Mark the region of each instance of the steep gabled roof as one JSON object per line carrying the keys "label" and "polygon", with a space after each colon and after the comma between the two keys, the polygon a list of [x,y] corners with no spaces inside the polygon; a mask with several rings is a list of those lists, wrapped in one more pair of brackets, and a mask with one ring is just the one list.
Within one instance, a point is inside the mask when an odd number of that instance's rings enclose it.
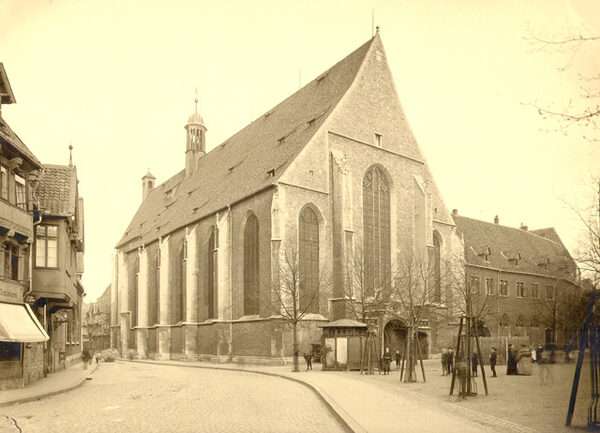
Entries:
{"label": "steep gabled roof", "polygon": [[120,247],[133,239],[137,243],[148,243],[177,229],[214,213],[235,202],[275,184],[286,168],[317,132],[352,84],[375,38],[374,37],[348,56],[233,136],[199,159],[197,171],[186,179],[184,170],[150,192],[139,208],[117,246]]}
{"label": "steep gabled roof", "polygon": [[[505,226],[456,215],[453,216],[458,231],[463,237],[465,244],[466,259],[468,264],[486,266],[507,271],[513,271],[528,272],[562,278],[572,278],[576,269],[575,264],[569,253],[560,240],[556,241],[539,235],[534,231],[527,231],[522,229]],[[488,247],[490,253],[486,262],[481,253]],[[551,229],[557,237],[556,231]]]}
{"label": "steep gabled roof", "polygon": [[16,101],[9,82],[3,63],[0,62],[0,104],[8,104],[15,103]]}
{"label": "steep gabled roof", "polygon": [[25,158],[32,164],[37,168],[41,168],[42,164],[21,140],[14,131],[10,128],[5,120],[0,115],[0,145],[12,147],[16,153]]}
{"label": "steep gabled roof", "polygon": [[44,165],[43,172],[36,190],[36,195],[44,215],[70,217],[76,215],[77,191],[77,172],[75,167],[64,166],[60,165],[47,165]]}

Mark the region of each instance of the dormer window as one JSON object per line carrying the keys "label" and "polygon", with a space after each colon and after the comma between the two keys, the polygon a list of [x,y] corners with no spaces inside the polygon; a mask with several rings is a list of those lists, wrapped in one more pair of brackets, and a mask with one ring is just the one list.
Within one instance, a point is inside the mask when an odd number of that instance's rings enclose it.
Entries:
{"label": "dormer window", "polygon": [[375,145],[378,147],[382,147],[382,136],[381,134],[375,133]]}
{"label": "dormer window", "polygon": [[479,257],[483,258],[483,260],[487,262],[489,261],[489,257],[491,254],[491,250],[489,246],[487,246],[478,252],[477,253]]}

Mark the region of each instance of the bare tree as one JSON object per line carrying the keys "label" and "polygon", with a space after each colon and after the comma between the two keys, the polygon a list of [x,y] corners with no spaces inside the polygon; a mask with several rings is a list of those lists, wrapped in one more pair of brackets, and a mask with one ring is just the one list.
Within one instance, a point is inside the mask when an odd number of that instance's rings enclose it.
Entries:
{"label": "bare tree", "polygon": [[299,346],[298,337],[298,323],[308,314],[318,309],[321,298],[320,294],[326,280],[324,267],[318,271],[316,275],[307,270],[306,264],[302,262],[295,240],[286,242],[279,261],[279,272],[272,284],[273,289],[270,300],[272,311],[279,316],[292,328],[293,342],[293,372],[299,372],[298,357]]}
{"label": "bare tree", "polygon": [[[558,129],[565,134],[569,128],[577,126],[585,128],[591,131],[583,137],[591,141],[599,141],[598,129],[600,118],[600,73],[596,73],[591,76],[579,76],[582,82],[581,93],[570,100],[568,104],[557,109],[551,106],[542,106],[537,103],[530,103],[526,104],[535,108],[544,119],[553,119],[558,121]],[[600,36],[568,33],[564,35],[546,36],[537,31],[529,28],[524,39],[528,41],[534,51],[557,54],[568,54],[568,61],[559,70],[564,71],[572,66],[574,60],[584,47],[588,45],[600,45]],[[573,99],[579,100],[574,104]]]}
{"label": "bare tree", "polygon": [[407,338],[408,342],[404,356],[407,365],[404,377],[404,382],[411,382],[416,381],[416,374],[415,369],[417,360],[422,355],[417,353],[418,339],[418,330],[426,321],[434,316],[440,303],[436,302],[436,284],[435,265],[428,254],[411,248],[404,250],[399,257],[390,299],[395,315],[399,316],[407,325]]}
{"label": "bare tree", "polygon": [[[535,306],[536,310],[541,319],[543,325],[551,329],[552,333],[552,345],[556,348],[557,340],[557,330],[562,329],[566,338],[570,333],[571,337],[575,337],[580,324],[585,315],[586,310],[585,299],[580,287],[567,280],[560,280],[555,287],[548,286],[540,299],[536,299]],[[566,339],[565,343],[569,343]]]}
{"label": "bare tree", "polygon": [[576,258],[581,272],[581,276],[589,280],[593,288],[600,289],[600,176],[591,182],[593,186],[592,191],[592,197],[595,197],[588,206],[580,207],[575,204],[568,204],[581,223],[583,230],[580,245],[576,254]]}
{"label": "bare tree", "polygon": [[482,326],[486,321],[487,317],[494,313],[494,307],[497,303],[499,288],[488,289],[479,276],[469,274],[465,257],[461,256],[453,256],[447,261],[446,270],[446,281],[453,294],[452,301],[453,311],[459,316],[465,316],[472,317],[478,327]]}

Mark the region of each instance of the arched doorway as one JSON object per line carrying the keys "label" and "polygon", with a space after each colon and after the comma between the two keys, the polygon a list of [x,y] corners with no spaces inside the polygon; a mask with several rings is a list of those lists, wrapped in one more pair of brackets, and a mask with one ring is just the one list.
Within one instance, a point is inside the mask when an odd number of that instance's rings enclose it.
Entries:
{"label": "arched doorway", "polygon": [[407,334],[407,329],[403,321],[399,319],[392,319],[385,325],[384,330],[384,337],[383,341],[384,345],[381,350],[385,352],[385,347],[389,347],[391,353],[394,354],[397,350],[401,353],[403,353],[406,344]]}

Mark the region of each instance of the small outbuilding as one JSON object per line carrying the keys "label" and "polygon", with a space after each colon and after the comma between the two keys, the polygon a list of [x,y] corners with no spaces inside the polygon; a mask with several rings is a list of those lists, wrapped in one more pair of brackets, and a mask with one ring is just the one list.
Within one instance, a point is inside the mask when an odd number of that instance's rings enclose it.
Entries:
{"label": "small outbuilding", "polygon": [[368,328],[366,324],[350,319],[342,319],[319,326],[323,329],[323,370],[355,370],[360,369],[361,363],[361,357],[365,346],[368,333]]}

